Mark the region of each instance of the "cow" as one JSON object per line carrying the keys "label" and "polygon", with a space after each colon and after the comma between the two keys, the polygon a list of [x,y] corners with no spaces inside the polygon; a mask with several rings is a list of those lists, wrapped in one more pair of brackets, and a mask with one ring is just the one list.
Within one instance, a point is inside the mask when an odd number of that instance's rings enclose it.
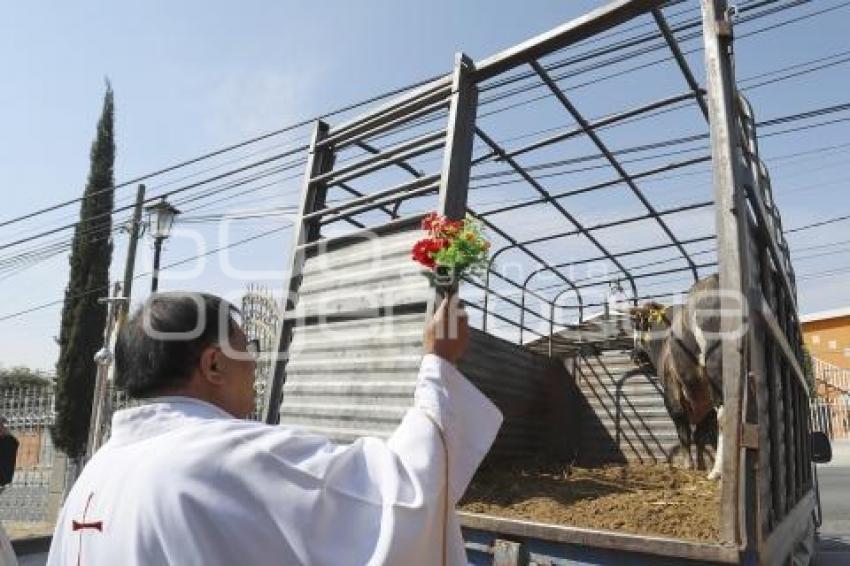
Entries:
{"label": "cow", "polygon": [[704,468],[704,449],[717,426],[717,447],[713,468],[708,475],[709,479],[720,479],[722,472],[723,446],[722,434],[723,408],[722,361],[720,341],[720,317],[719,276],[715,274],[699,280],[691,287],[683,304],[666,307],[657,303],[647,303],[631,310],[635,336],[635,355],[653,366],[661,382],[666,407],[676,427],[681,449],[687,453],[689,467],[695,466],[690,447],[697,442],[697,467]]}

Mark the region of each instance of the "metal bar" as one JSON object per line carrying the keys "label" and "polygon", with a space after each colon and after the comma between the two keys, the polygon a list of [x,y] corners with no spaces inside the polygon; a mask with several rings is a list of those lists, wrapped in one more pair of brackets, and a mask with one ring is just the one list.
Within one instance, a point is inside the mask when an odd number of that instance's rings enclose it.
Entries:
{"label": "metal bar", "polygon": [[[604,558],[574,559],[570,551],[565,551],[567,559],[545,560],[541,564],[551,563],[568,564],[572,561],[579,563],[604,561],[613,564],[652,563],[652,557],[660,557],[654,562],[667,564],[676,563],[684,564],[693,563],[716,564],[721,563],[740,564],[739,548],[716,544],[694,542],[667,537],[660,537],[558,525],[465,512],[457,512],[460,523],[466,529],[473,529],[498,534],[503,537],[513,537],[519,540],[531,540],[545,547],[556,544],[598,549],[610,549],[611,553]],[[633,560],[629,553],[638,553]],[[768,562],[765,564],[778,564],[781,562]]]}
{"label": "metal bar", "polygon": [[[771,467],[772,483],[771,488],[773,499],[774,522],[778,522],[785,516],[788,507],[786,499],[786,480],[784,433],[784,384],[781,378],[781,362],[777,344],[766,340],[767,360],[768,364],[766,378],[770,379],[768,384],[769,388],[771,453]],[[763,274],[766,299],[770,303],[777,304],[775,282],[768,270]]]}
{"label": "metal bar", "polygon": [[[517,308],[525,310],[545,321],[546,317],[529,308],[525,307],[519,303],[510,298],[506,295],[490,290],[489,292],[493,295],[499,298]],[[479,283],[473,279],[464,279],[470,284],[482,290],[486,290],[483,284]]]}
{"label": "metal bar", "polygon": [[520,44],[477,63],[476,79],[480,82],[516,67],[603,32],[663,4],[665,0],[616,0],[582,16]]}
{"label": "metal bar", "polygon": [[779,347],[779,351],[783,356],[790,367],[798,385],[799,385],[807,398],[811,395],[805,378],[805,374],[789,341],[782,329],[776,315],[770,305],[757,289],[755,292],[751,292],[749,299],[755,308],[755,312],[764,324],[766,330]]}
{"label": "metal bar", "polygon": [[[522,289],[521,284],[503,275],[497,271],[493,270],[491,275],[493,275],[517,289],[520,290]],[[544,302],[548,301],[547,299],[533,290],[527,290],[527,292],[536,298]],[[489,291],[495,295],[497,294],[493,291]]]}
{"label": "metal bar", "polygon": [[530,61],[531,66],[560,102],[580,125],[587,135],[594,143],[644,206],[666,234],[677,246],[680,252],[692,268],[694,279],[698,279],[698,273],[694,263],[687,252],[667,225],[659,216],[654,207],[645,196],[587,121],[578,111],[554,81],[537,61]]}
{"label": "metal bar", "polygon": [[[365,194],[344,183],[338,183],[334,185],[344,190],[350,194],[361,197]],[[392,218],[397,218],[398,216],[397,212],[395,212],[383,206],[381,209]],[[362,225],[359,227],[363,227]]]}
{"label": "metal bar", "polygon": [[319,175],[311,181],[318,182],[343,182],[367,174],[376,170],[422,154],[442,146],[444,133],[441,129],[413,139],[387,149],[383,152],[365,159]]}
{"label": "metal bar", "polygon": [[[784,355],[781,365],[782,369],[782,378],[784,382],[784,406],[786,459],[785,463],[787,475],[786,494],[789,511],[798,500],[796,491],[798,470],[796,461],[797,457],[797,446],[795,440],[796,409],[794,402],[792,366],[788,359],[788,351],[783,351],[780,345],[780,353]],[[780,289],[776,312],[777,316],[775,320],[780,333],[786,336],[788,329],[786,324],[788,304]]]}
{"label": "metal bar", "polygon": [[[581,234],[578,230],[543,237],[523,242],[519,242],[500,231],[485,218],[480,219],[496,231],[511,244],[501,248],[491,255],[485,274],[485,291],[484,302],[485,318],[483,328],[486,332],[486,314],[489,303],[487,291],[489,287],[489,280],[491,273],[496,273],[492,268],[495,261],[500,254],[511,249],[518,248],[530,255],[530,251],[524,246],[563,237]],[[649,215],[639,216],[588,227],[587,232],[649,219]],[[659,213],[661,215],[671,214],[713,205],[713,201],[709,201],[666,210]],[[558,276],[563,277],[561,273],[545,262],[538,260],[544,266],[546,270],[550,270]],[[633,300],[637,300],[637,291],[633,284]],[[578,293],[578,289],[573,283],[569,282],[572,288]],[[582,299],[579,293],[578,298],[581,305]],[[580,309],[580,317],[583,316],[583,309]],[[607,255],[602,257],[607,260]],[[511,282],[519,287],[517,283]]]}
{"label": "metal bar", "polygon": [[702,91],[692,72],[673,32],[670,28],[666,20],[660,7],[652,9],[652,14],[661,33],[668,45],[678,65],[688,84],[695,96],[701,111],[707,121],[709,117],[708,107],[702,95]]}
{"label": "metal bar", "polygon": [[[643,279],[657,276],[690,271],[691,267],[687,267],[673,268],[633,275],[635,279]],[[614,283],[620,279],[612,278],[585,284],[581,284],[577,286],[580,289],[589,288],[601,285]],[[699,269],[704,269],[717,266],[719,262],[713,261],[695,265]]]}
{"label": "metal bar", "polygon": [[[651,219],[653,218],[651,214],[646,214],[627,218],[593,225],[586,227],[586,231],[590,232],[613,227]],[[714,205],[714,201],[705,201],[663,210],[657,213],[659,216],[663,216],[709,207]],[[569,231],[545,236],[527,240],[521,243],[527,245],[531,245],[566,237],[582,234],[578,229]]]}
{"label": "metal bar", "polygon": [[[562,296],[566,293],[570,291],[570,289],[565,289],[558,292],[555,296],[552,301],[552,306],[554,311],[557,302],[560,298]],[[583,318],[583,306],[580,304],[575,306],[579,308],[579,320],[581,321]],[[567,308],[566,307],[561,308]]]}
{"label": "metal bar", "polygon": [[[527,276],[522,285],[521,296],[521,304],[524,306],[526,302],[526,294],[528,291],[528,285],[535,276],[540,273],[545,271],[558,272],[554,266],[550,266],[542,269],[535,270]],[[635,278],[630,277],[629,280],[632,291],[632,296],[635,297],[638,295],[637,288],[635,282]],[[524,319],[524,314],[525,310],[523,309],[520,314],[520,322],[522,323]],[[575,288],[571,289],[578,294],[580,286]],[[520,331],[520,342],[522,342],[522,331]],[[583,314],[583,311],[580,312],[580,318]]]}
{"label": "metal bar", "polygon": [[476,129],[478,136],[499,155],[513,168],[566,219],[586,238],[618,268],[630,282],[636,296],[637,290],[629,272],[616,258],[612,257],[606,247],[587,231],[585,227],[557,201],[553,199],[546,189],[541,186],[523,167],[512,158],[506,155],[504,151],[499,145],[480,129]]}
{"label": "metal bar", "polygon": [[390,195],[384,198],[371,203],[367,203],[349,210],[344,211],[324,218],[320,221],[321,226],[328,225],[371,210],[377,209],[387,204],[422,196],[438,190],[438,182],[434,182],[422,187],[408,191],[403,194]]}
{"label": "metal bar", "polygon": [[366,227],[366,225],[358,221],[348,217],[342,219],[356,228],[361,229],[362,229]]}
{"label": "metal bar", "polygon": [[[394,164],[409,173],[416,178],[424,177],[424,173],[416,169],[406,162],[398,162]],[[353,143],[370,154],[377,155],[381,154],[381,150],[369,144],[361,140]]]}
{"label": "metal bar", "polygon": [[417,179],[396,185],[387,189],[370,194],[365,195],[342,203],[338,205],[321,209],[305,215],[304,220],[310,220],[330,214],[335,214],[366,203],[373,203],[384,197],[406,192],[437,182],[440,179],[438,173],[427,177],[421,177]]}
{"label": "metal bar", "polygon": [[[511,325],[519,328],[519,324],[515,321],[509,318],[499,314],[495,312],[490,312],[489,315]],[[483,307],[480,306],[474,303],[465,303],[466,306],[479,310],[483,311]],[[530,328],[525,327],[524,330],[536,334],[542,338],[546,336]]]}
{"label": "metal bar", "polygon": [[[368,128],[361,128],[354,136],[342,135],[338,139],[328,138],[327,145],[333,145],[336,151],[340,150],[352,145],[356,144],[360,141],[376,137],[384,133],[400,127],[419,118],[422,118],[443,109],[448,107],[448,89],[443,98],[415,110],[409,113],[402,114],[390,120],[376,120],[374,125]],[[425,120],[426,123],[431,120]]]}
{"label": "metal bar", "polygon": [[703,20],[703,32],[714,178],[718,243],[718,256],[721,262],[720,270],[721,310],[725,315],[721,318],[723,391],[725,420],[723,430],[726,455],[722,466],[723,481],[721,487],[720,531],[721,541],[729,544],[740,545],[746,544],[746,537],[738,512],[743,501],[746,487],[741,480],[740,437],[746,369],[743,354],[743,341],[739,336],[745,318],[739,297],[744,297],[742,251],[739,231],[748,229],[746,222],[741,222],[741,193],[738,181],[736,130],[734,126],[735,104],[731,54],[732,39],[726,14],[726,0],[701,0]]}
{"label": "metal bar", "polygon": [[441,98],[447,97],[450,91],[451,75],[446,75],[392,100],[380,106],[339,125],[330,131],[326,141],[321,143],[319,147],[338,144],[374,127],[379,124],[388,122],[400,117],[407,116],[419,109]]}
{"label": "metal bar", "polygon": [[[686,288],[681,291],[675,292],[647,294],[637,297],[638,301],[652,300],[669,297],[676,297],[683,298],[687,296],[688,289]],[[594,307],[603,307],[608,303],[600,302],[597,303],[592,303],[584,304],[585,308]],[[562,309],[575,309],[579,307],[568,305],[557,306]]]}
{"label": "metal bar", "polygon": [[[315,220],[304,221],[303,216],[323,207],[327,190],[326,186],[313,179],[332,168],[333,164],[333,154],[329,146],[318,148],[318,143],[327,136],[329,128],[325,122],[318,121],[315,127],[307,160],[301,199],[300,213],[301,217],[297,223],[290,263],[288,290],[284,312],[294,311],[297,301],[306,255],[305,249],[307,244],[316,242],[319,236],[319,227]],[[269,424],[277,424],[279,420],[279,411],[282,400],[283,385],[286,378],[286,363],[296,321],[292,319],[283,319],[278,340],[277,354],[272,381],[267,393],[265,422]]]}
{"label": "metal bar", "polygon": [[[758,472],[756,476],[757,493],[758,533],[759,547],[763,547],[763,541],[768,536],[776,522],[776,510],[774,506],[774,488],[777,471],[773,464],[776,450],[772,435],[777,427],[773,426],[771,389],[770,384],[776,374],[772,361],[772,350],[770,342],[757,337],[750,342],[749,354],[750,372],[754,382],[753,386],[756,400],[759,449],[757,454],[758,464]],[[773,293],[773,271],[770,264],[770,256],[761,239],[757,255],[753,260],[758,268],[757,278],[752,281],[753,288],[758,290],[768,303],[772,301]],[[749,151],[758,154],[755,128],[748,130]]]}
{"label": "metal bar", "polygon": [[[591,127],[596,130],[654,110],[673,105],[698,96],[704,91],[700,90],[697,94],[691,92],[663,99],[629,110],[599,119],[591,123]],[[507,153],[511,158],[584,134],[584,130],[578,126],[560,134],[556,134]],[[487,157],[493,157],[493,152]]]}
{"label": "metal bar", "polygon": [[478,89],[474,79],[474,65],[471,59],[462,53],[457,53],[455,59],[448,122],[445,134],[445,145],[440,182],[438,212],[452,219],[461,219],[465,216],[475,128],[478,94]]}
{"label": "metal bar", "polygon": [[[356,239],[363,235],[368,237],[375,233],[376,227],[368,227],[361,230],[357,230],[347,234],[323,238],[299,244],[295,249],[300,252],[306,252],[311,251],[322,246],[326,246],[350,239]],[[408,216],[399,218],[381,225],[380,229],[390,231],[395,228],[407,226],[421,220],[425,213],[417,213]]]}
{"label": "metal bar", "polygon": [[[788,271],[788,264],[786,255],[781,251],[775,233],[771,228],[771,217],[768,212],[762,193],[758,188],[763,180],[761,176],[762,164],[758,156],[751,154],[751,158],[755,160],[758,178],[745,185],[750,202],[758,224],[757,228],[766,242],[767,246],[789,298],[796,309],[796,293]],[[739,94],[745,112],[744,119],[748,121],[755,136],[755,120],[748,102]]]}
{"label": "metal bar", "polygon": [[[674,247],[675,244],[670,243],[629,250],[624,252],[620,252],[612,255],[620,258]],[[598,256],[552,265],[552,268],[559,268],[606,260],[606,256]],[[705,236],[682,240],[683,244],[687,245],[716,239],[715,235]],[[541,267],[538,272],[545,271]]]}
{"label": "metal bar", "polygon": [[781,564],[785,563],[794,546],[806,533],[809,521],[815,507],[815,496],[813,491],[809,490],[805,495],[793,508],[790,512],[773,531],[768,538],[762,552],[761,564]]}
{"label": "metal bar", "polygon": [[[709,161],[711,160],[711,155],[705,155],[700,157],[680,162],[673,162],[661,167],[656,168],[643,171],[632,175],[631,178],[636,179],[653,176],[657,174],[674,170]],[[559,199],[617,185],[625,181],[619,176],[618,178],[598,183],[584,187],[559,193],[554,193],[551,195],[553,199]],[[545,198],[539,198],[497,208],[478,213],[482,216],[488,216],[508,211],[514,210],[547,202]]]}
{"label": "metal bar", "polygon": [[[491,255],[485,274],[484,318],[482,330],[486,330],[486,322],[488,313],[489,299],[489,282],[491,273],[496,273],[493,269],[494,262],[499,253],[508,249],[518,248],[541,265],[545,266],[549,264],[521,243],[508,234],[493,223],[485,218],[481,218],[474,213],[470,211],[473,216],[483,222],[485,225],[511,244],[509,247],[506,247]],[[557,276],[568,285],[575,289],[574,283],[559,272],[555,272]],[[579,303],[583,301],[577,291]],[[510,281],[520,288],[520,284]],[[503,279],[508,280],[508,278],[502,277]]]}

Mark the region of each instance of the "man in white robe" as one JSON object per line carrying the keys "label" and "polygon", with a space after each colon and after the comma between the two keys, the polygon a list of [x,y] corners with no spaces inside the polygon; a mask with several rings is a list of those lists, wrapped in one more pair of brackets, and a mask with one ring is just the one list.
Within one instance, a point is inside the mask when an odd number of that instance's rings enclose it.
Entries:
{"label": "man in white robe", "polygon": [[[221,328],[206,328],[195,340],[176,342],[155,338],[150,334],[182,332],[199,326],[189,313],[198,301],[159,294],[123,328],[115,354],[119,380],[132,396],[152,397],[147,404],[115,413],[110,440],[96,453],[73,486],[57,523],[48,560],[48,566],[177,566],[322,565],[400,564],[405,566],[467,563],[454,507],[495,438],[502,419],[500,411],[453,367],[469,342],[465,317],[444,302],[426,330],[424,354],[412,406],[388,441],[368,437],[342,447],[322,437],[294,429],[241,420],[253,410],[253,361],[246,356],[246,337],[228,314]],[[226,303],[208,295],[194,295],[205,305],[207,327],[215,326]],[[445,329],[457,325],[455,337],[446,336]],[[145,318],[156,332],[145,331]],[[224,333],[225,339],[209,339]]]}

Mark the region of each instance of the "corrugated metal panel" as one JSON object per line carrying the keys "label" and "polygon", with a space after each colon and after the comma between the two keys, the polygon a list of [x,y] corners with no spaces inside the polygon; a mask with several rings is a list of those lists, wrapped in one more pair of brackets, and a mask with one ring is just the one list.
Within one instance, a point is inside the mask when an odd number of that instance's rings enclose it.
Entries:
{"label": "corrugated metal panel", "polygon": [[[505,420],[490,454],[490,458],[517,458],[552,455],[564,457],[564,452],[571,451],[572,445],[562,440],[572,438],[568,431],[553,431],[554,427],[563,415],[568,413],[570,389],[567,375],[562,365],[556,361],[504,340],[473,329],[469,349],[460,365],[461,371],[502,410]],[[561,442],[552,443],[553,436],[560,436]]]}
{"label": "corrugated metal panel", "polygon": [[585,465],[594,465],[606,463],[667,463],[673,451],[678,444],[678,438],[675,427],[665,407],[661,385],[657,376],[647,373],[633,363],[627,351],[606,351],[596,355],[583,355],[578,361],[576,381],[583,398],[582,431],[579,452],[579,462]]}
{"label": "corrugated metal panel", "polygon": [[[409,259],[410,248],[419,234],[414,230],[406,230],[370,240],[346,244],[307,259],[296,312],[309,320],[310,324],[296,328],[290,350],[280,414],[281,424],[299,426],[324,434],[338,442],[349,442],[361,436],[387,437],[400,421],[406,409],[410,407],[422,351],[422,339],[428,284],[415,263]],[[404,314],[386,314],[387,307]]]}
{"label": "corrugated metal panel", "polygon": [[[410,229],[382,235],[376,239],[338,246],[307,259],[296,314],[309,322],[295,330],[289,353],[280,414],[281,425],[298,426],[326,435],[336,442],[350,442],[361,436],[388,437],[411,404],[421,357],[428,284],[415,263],[409,259],[409,251],[419,232]],[[565,386],[568,380],[563,367],[549,358],[473,329],[470,347],[459,369],[504,411],[506,419],[491,453],[491,458],[535,456],[550,451],[554,411],[564,412],[567,388],[561,387],[561,395],[551,395],[557,382]],[[388,306],[405,314],[385,314]]]}

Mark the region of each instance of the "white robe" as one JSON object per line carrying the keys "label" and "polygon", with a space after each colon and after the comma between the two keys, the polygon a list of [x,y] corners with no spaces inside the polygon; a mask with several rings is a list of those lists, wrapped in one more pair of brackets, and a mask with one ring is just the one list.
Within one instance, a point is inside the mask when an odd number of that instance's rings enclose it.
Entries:
{"label": "white robe", "polygon": [[[453,509],[494,439],[503,418],[497,408],[448,363],[432,354],[423,357],[413,405],[388,441],[367,437],[345,446],[333,445],[326,438],[287,427],[277,427],[235,419],[213,405],[183,397],[160,398],[146,405],[115,413],[111,438],[94,456],[72,488],[56,526],[47,566],[185,566],[316,565],[351,566],[364,564],[437,565],[442,563],[443,537],[447,533],[447,564],[466,564],[460,528]],[[448,524],[445,528],[445,453],[448,457]]]}

